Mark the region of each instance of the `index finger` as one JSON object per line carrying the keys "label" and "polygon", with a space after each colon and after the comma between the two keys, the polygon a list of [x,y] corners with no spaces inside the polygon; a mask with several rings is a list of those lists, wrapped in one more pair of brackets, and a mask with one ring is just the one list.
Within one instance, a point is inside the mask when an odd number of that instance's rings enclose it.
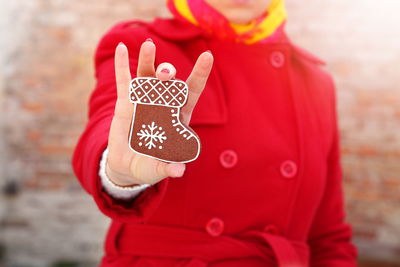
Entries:
{"label": "index finger", "polygon": [[[117,47],[115,53],[115,72],[117,91],[117,100],[114,113],[114,116],[124,119],[130,119],[132,115],[134,109],[134,105],[129,101],[129,85],[132,79],[129,66],[129,59],[128,50],[124,43],[121,42]],[[139,53],[138,59],[137,76],[154,76],[154,66],[155,50],[155,46],[151,39],[147,39],[146,41],[142,43]]]}
{"label": "index finger", "polygon": [[115,67],[115,73],[117,92],[117,101],[115,107],[114,115],[118,117],[125,118],[130,118],[133,111],[133,107],[128,98],[129,92],[129,85],[131,80],[131,76],[130,72],[128,50],[126,46],[121,42],[117,47],[115,53],[114,63]]}

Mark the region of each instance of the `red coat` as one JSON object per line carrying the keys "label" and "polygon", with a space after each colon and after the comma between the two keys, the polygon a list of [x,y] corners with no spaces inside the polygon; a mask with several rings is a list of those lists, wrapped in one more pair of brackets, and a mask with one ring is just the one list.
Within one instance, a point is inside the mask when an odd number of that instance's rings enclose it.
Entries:
{"label": "red coat", "polygon": [[[101,266],[276,266],[336,266],[340,267],[355,266],[356,250],[351,241],[351,228],[344,221],[344,212],[334,85],[330,76],[319,67],[323,62],[293,45],[285,35],[271,44],[244,45],[214,40],[203,34],[196,27],[169,19],[157,19],[151,23],[131,21],[118,24],[103,37],[96,52],[95,62],[97,85],[90,99],[89,121],[76,147],[73,159],[74,170],[84,188],[92,195],[100,210],[113,220],[104,246],[106,253]],[[177,78],[186,80],[197,56],[204,51],[211,50],[215,58],[214,67],[206,87],[194,111],[190,125],[201,138],[202,152],[196,161],[188,164],[183,178],[167,178],[147,189],[131,201],[119,201],[111,197],[102,189],[98,172],[100,156],[105,149],[116,98],[113,58],[116,45],[121,41],[129,47],[132,72],[135,76],[139,47],[148,36],[153,39],[157,47],[157,63],[170,62],[177,67]]]}

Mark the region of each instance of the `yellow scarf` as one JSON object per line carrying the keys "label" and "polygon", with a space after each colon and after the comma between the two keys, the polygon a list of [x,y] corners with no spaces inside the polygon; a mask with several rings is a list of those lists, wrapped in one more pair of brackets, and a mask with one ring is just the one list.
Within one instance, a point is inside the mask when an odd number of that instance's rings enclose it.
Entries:
{"label": "yellow scarf", "polygon": [[202,0],[166,0],[168,7],[174,16],[178,19],[187,21],[201,28],[210,34],[220,39],[227,39],[248,44],[251,44],[259,42],[266,42],[283,30],[283,27],[287,17],[284,0],[273,0],[267,8],[265,13],[263,15],[247,24],[237,24],[230,22],[221,14]]}

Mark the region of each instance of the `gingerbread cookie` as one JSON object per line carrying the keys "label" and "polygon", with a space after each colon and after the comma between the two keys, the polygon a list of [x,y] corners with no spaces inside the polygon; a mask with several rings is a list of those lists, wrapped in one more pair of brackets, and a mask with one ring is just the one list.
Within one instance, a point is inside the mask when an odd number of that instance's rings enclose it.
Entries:
{"label": "gingerbread cookie", "polygon": [[188,87],[186,83],[180,80],[176,80],[160,81],[159,79],[151,77],[141,77],[132,79],[130,86],[130,102],[135,104],[131,125],[129,139],[129,145],[131,149],[137,153],[151,157],[166,162],[177,162],[184,163],[194,161],[199,155],[201,146],[199,138],[195,132],[189,127],[180,121],[180,109],[186,103],[188,95]]}

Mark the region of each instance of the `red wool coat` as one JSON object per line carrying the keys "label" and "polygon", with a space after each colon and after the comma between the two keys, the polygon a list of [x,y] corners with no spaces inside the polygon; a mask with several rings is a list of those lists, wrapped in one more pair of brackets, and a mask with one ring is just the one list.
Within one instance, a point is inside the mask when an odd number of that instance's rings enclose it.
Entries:
{"label": "red wool coat", "polygon": [[[90,98],[89,121],[76,147],[73,158],[73,168],[82,185],[93,197],[100,210],[113,220],[106,239],[104,256],[101,266],[323,266],[355,266],[356,249],[351,242],[351,228],[344,221],[344,212],[334,85],[330,76],[319,67],[324,63],[292,44],[286,36],[268,44],[245,45],[215,40],[204,34],[194,26],[171,19],[157,19],[151,23],[132,21],[121,23],[113,27],[100,41],[95,58],[97,85]],[[132,201],[113,200],[102,188],[98,172],[100,157],[105,149],[116,98],[113,58],[116,45],[121,41],[127,45],[130,53],[132,75],[135,75],[139,48],[142,42],[149,37],[153,39],[157,47],[156,63],[171,62],[177,67],[177,78],[186,80],[196,59],[201,52],[211,50],[215,58],[213,69],[206,87],[194,111],[190,125],[198,133],[202,143],[202,152],[197,160],[188,164],[183,178],[167,178],[145,190]]]}

